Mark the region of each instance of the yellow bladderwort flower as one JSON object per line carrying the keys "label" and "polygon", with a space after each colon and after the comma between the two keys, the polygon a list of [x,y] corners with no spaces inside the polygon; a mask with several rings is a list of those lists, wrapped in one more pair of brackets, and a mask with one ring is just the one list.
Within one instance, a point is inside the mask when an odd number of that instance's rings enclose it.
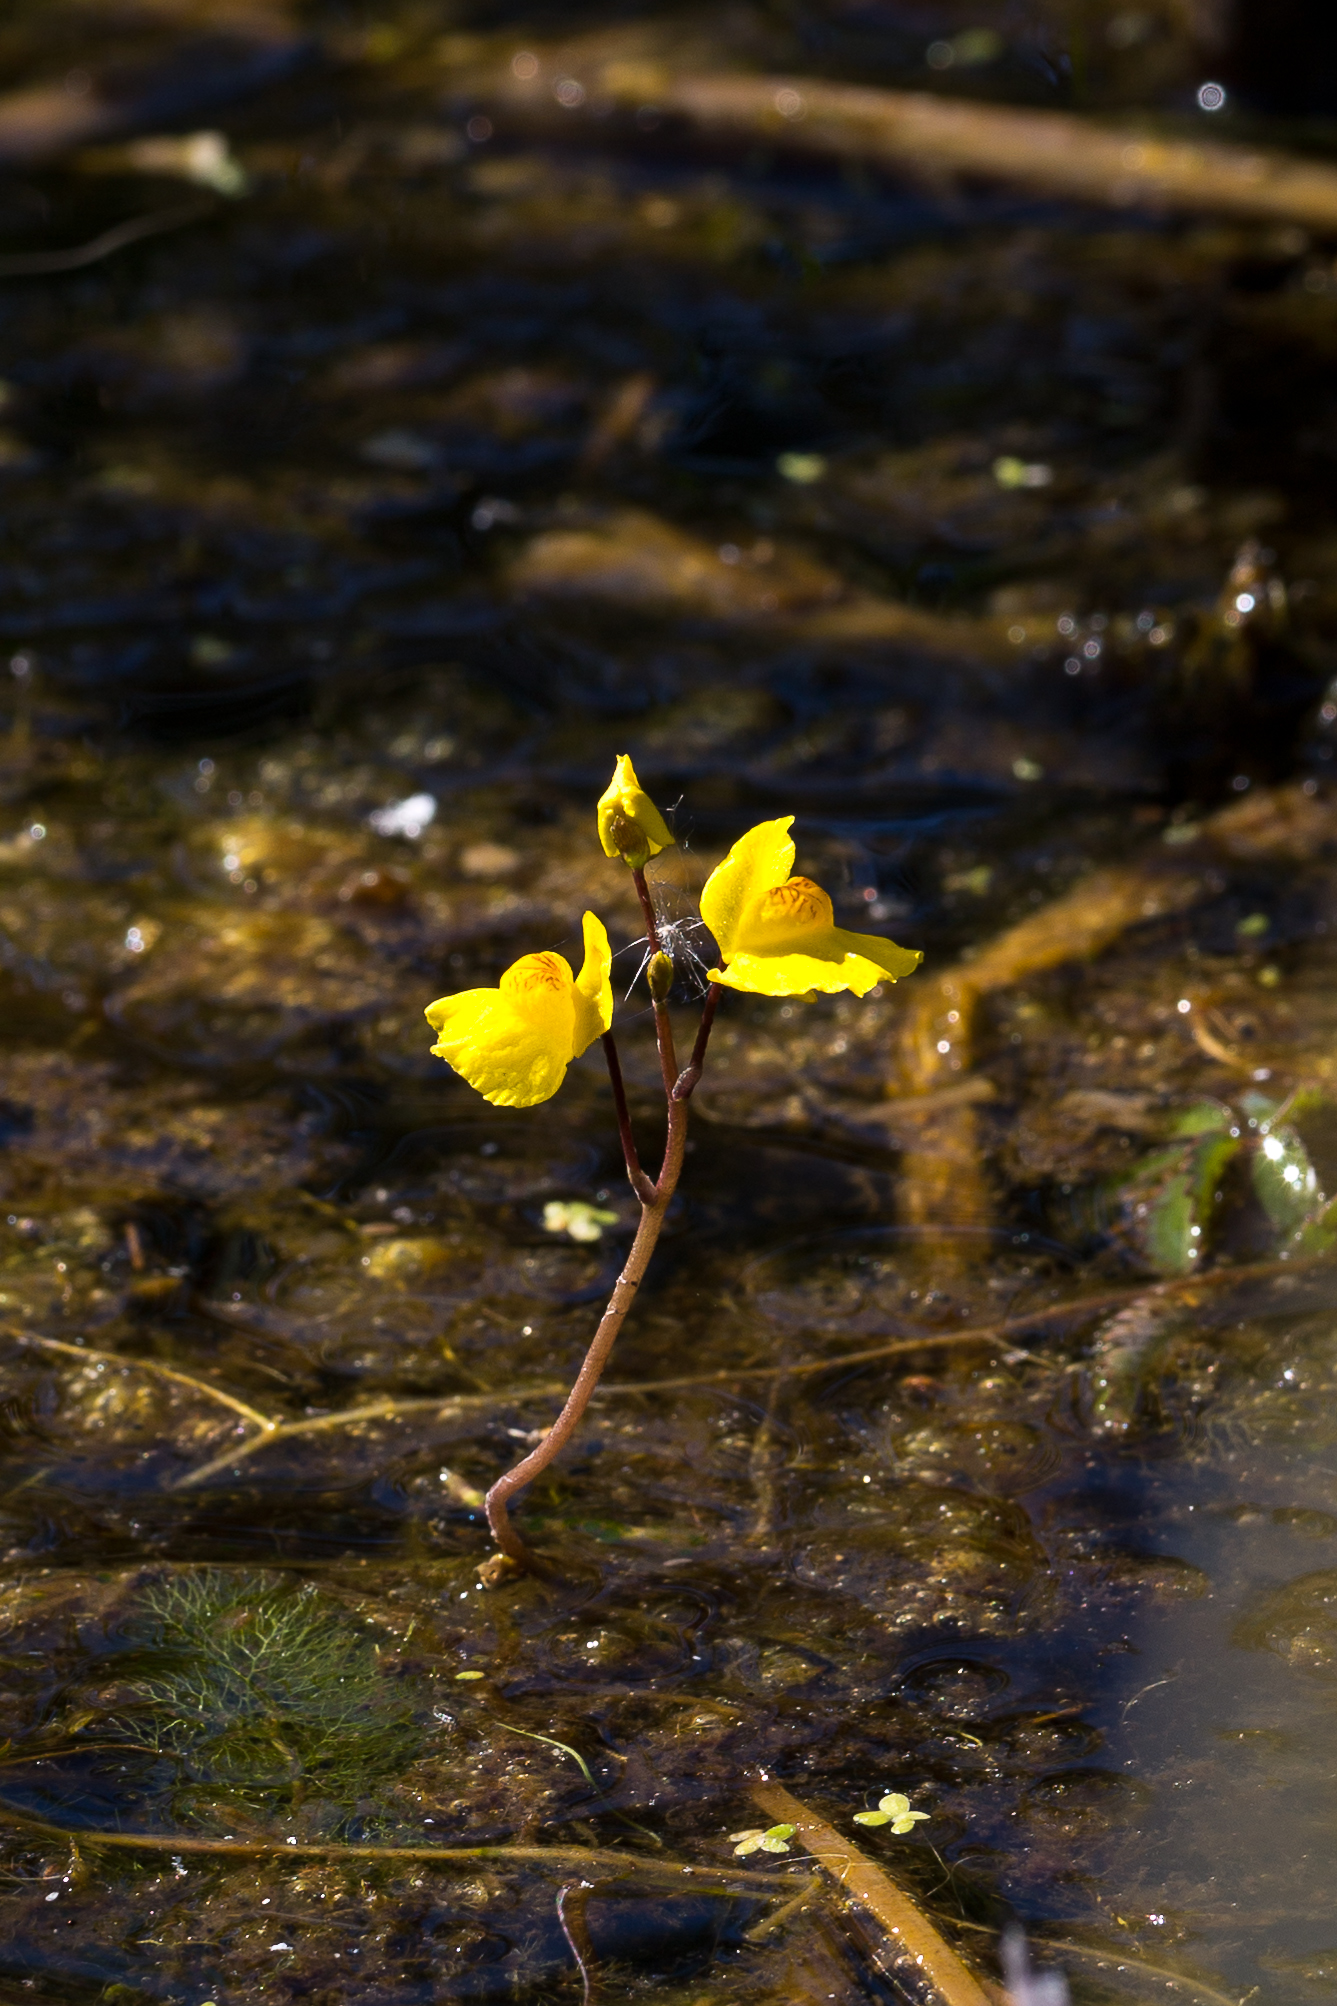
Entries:
{"label": "yellow bladderwort flower", "polygon": [[807,878],[790,876],[796,849],[788,833],[794,817],[785,817],[756,826],[741,838],[707,881],[700,900],[701,915],[718,943],[724,968],[709,971],[709,980],[768,997],[849,990],[861,997],[879,982],[902,978],[917,969],[923,955],[882,938],[855,933],[835,926],[831,898]]}
{"label": "yellow bladderwort flower", "polygon": [[642,869],[650,857],[673,845],[674,839],[658,809],[641,787],[629,755],[618,755],[613,778],[597,805],[597,827],[602,848],[608,857],[620,857],[631,869]]}
{"label": "yellow bladderwort flower", "polygon": [[552,951],[524,955],[503,974],[496,988],[475,989],[437,1000],[424,1013],[439,1038],[430,1050],[444,1059],[489,1102],[497,1106],[529,1107],[550,1099],[560,1087],[569,1063],[610,1027],[613,1005],[610,979],[611,951],[605,927],[592,912],[583,914],[584,962],[577,978],[564,957]]}

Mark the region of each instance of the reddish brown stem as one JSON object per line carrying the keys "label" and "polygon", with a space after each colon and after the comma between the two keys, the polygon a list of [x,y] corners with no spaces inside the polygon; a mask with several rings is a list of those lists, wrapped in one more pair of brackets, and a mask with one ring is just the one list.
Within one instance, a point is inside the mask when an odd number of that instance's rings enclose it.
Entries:
{"label": "reddish brown stem", "polygon": [[663,951],[656,912],[643,868],[634,868],[633,879],[646,925],[648,945],[651,955]]}
{"label": "reddish brown stem", "polygon": [[634,1192],[643,1205],[652,1202],[656,1194],[655,1184],[641,1166],[634,1138],[619,1059],[612,1031],[603,1034],[601,1040],[608,1068],[628,1179]]}
{"label": "reddish brown stem", "polygon": [[[678,1075],[678,1069],[671,1025],[666,1003],[656,1000],[654,1005],[656,1033],[666,1096],[671,1099]],[[646,923],[648,948],[651,956],[664,952],[655,907],[643,870],[639,867],[633,871],[633,878]]]}
{"label": "reddish brown stem", "polygon": [[690,1098],[703,1074],[706,1051],[721,992],[718,984],[712,982],[708,991],[690,1060],[673,1087],[671,1097],[675,1101],[685,1101]]}
{"label": "reddish brown stem", "polygon": [[[640,1166],[631,1129],[620,1065],[611,1033],[603,1037],[629,1179],[641,1202],[641,1218],[630,1252],[560,1415],[538,1445],[489,1489],[484,1503],[489,1526],[500,1552],[518,1567],[540,1573],[542,1567],[509,1519],[509,1500],[552,1464],[575,1435],[646,1272],[680,1176],[685,1152],[689,1097],[700,1079],[719,992],[713,984],[705,1004],[689,1067],[679,1077],[665,1006],[655,1006],[668,1115],[665,1152],[658,1179],[653,1184]],[[634,873],[655,952],[659,950],[653,905],[641,871]]]}
{"label": "reddish brown stem", "polygon": [[492,1534],[502,1553],[523,1568],[540,1572],[539,1564],[509,1520],[508,1501],[551,1464],[573,1438],[604,1369],[646,1271],[681,1171],[687,1124],[686,1103],[671,1104],[664,1164],[653,1201],[642,1205],[642,1216],[633,1244],[575,1382],[556,1422],[532,1452],[495,1482],[486,1495],[485,1508]]}

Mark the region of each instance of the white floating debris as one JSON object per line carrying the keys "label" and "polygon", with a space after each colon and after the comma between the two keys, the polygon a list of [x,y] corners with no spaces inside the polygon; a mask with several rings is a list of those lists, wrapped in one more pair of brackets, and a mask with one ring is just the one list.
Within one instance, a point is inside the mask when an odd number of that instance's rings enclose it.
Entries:
{"label": "white floating debris", "polygon": [[388,837],[399,836],[416,840],[434,820],[437,804],[435,797],[427,793],[418,793],[374,811],[367,816],[368,824],[379,834]]}
{"label": "white floating debris", "polygon": [[135,142],[128,150],[132,164],[145,171],[180,176],[231,199],[247,194],[250,184],[244,169],[231,153],[226,135],[212,129],[181,136],[151,136]]}

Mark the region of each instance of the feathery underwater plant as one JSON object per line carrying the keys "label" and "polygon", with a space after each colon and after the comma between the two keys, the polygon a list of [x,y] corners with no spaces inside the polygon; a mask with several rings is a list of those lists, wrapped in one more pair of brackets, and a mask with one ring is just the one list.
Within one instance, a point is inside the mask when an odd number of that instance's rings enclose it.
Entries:
{"label": "feathery underwater plant", "polygon": [[381,1673],[374,1635],[315,1588],[263,1574],[203,1568],[169,1576],[147,1588],[130,1625],[131,1650],[123,1662],[125,1703],[122,1715],[100,1725],[128,1745],[172,1760],[182,1789],[219,1789],[295,1802],[312,1790],[329,1799],[356,1798],[370,1779],[394,1774],[413,1758],[421,1738],[413,1694]]}

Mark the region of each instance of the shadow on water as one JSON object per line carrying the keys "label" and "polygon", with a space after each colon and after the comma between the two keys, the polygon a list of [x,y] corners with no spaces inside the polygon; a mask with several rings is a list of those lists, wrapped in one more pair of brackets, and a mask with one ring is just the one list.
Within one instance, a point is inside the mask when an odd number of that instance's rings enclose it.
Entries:
{"label": "shadow on water", "polygon": [[[811,1882],[802,1851],[735,1853],[763,1769],[891,1870],[984,1970],[1009,1916],[1067,1967],[1078,1998],[1321,1999],[1333,1986],[1327,1748],[1337,1673],[1337,1447],[1327,1199],[1337,1180],[1332,961],[1337,892],[1332,244],[1295,223],[1109,209],[707,131],[657,102],[665,69],[786,73],[1143,120],[1158,130],[1328,153],[1325,19],[1283,9],[1313,62],[1283,73],[1224,8],[740,7],[725,15],[261,4],[206,23],[231,53],[204,78],[199,8],[20,4],[0,27],[0,681],[0,1336],[1,1992],[68,2002],[578,2000],[632,1998],[683,2006],[893,1999],[886,1938]],[[647,1160],[663,1130],[634,896],[594,843],[592,802],[627,747],[682,840],[654,866],[683,947],[673,1008],[688,1033],[699,884],[751,822],[795,812],[799,867],[831,889],[839,920],[925,949],[913,984],[807,1002],[727,997],[662,1248],[577,1445],[525,1498],[524,1525],[564,1571],[485,1591],[481,1493],[551,1422],[636,1223],[598,1065],[578,1060],[557,1102],[527,1115],[489,1108],[428,1054],[422,1008],[540,946],[573,952],[586,905],[609,922],[631,1107]],[[895,1790],[926,1815],[905,1832],[852,1821]],[[644,103],[598,96],[608,63],[644,80]],[[1196,102],[1204,76],[1230,93],[1214,124]]]}

